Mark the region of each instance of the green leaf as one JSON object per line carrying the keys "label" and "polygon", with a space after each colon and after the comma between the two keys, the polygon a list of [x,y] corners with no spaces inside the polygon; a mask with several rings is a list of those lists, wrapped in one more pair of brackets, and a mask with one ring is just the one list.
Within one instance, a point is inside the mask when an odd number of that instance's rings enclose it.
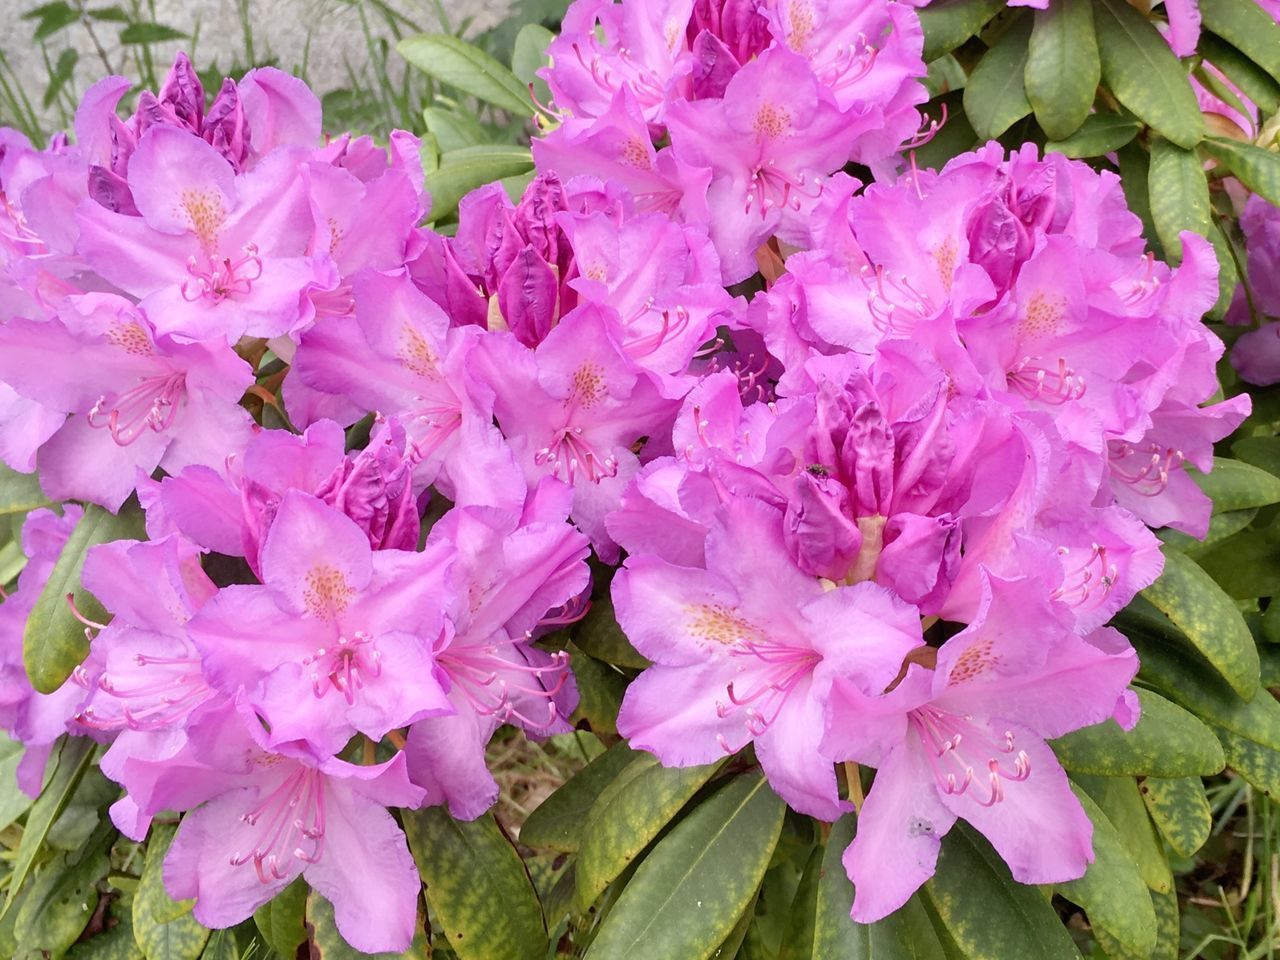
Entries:
{"label": "green leaf", "polygon": [[435,137],[440,150],[451,151],[485,144],[491,140],[490,136],[475,118],[458,109],[432,105],[423,109],[423,118],[429,133]]}
{"label": "green leaf", "polygon": [[1170,777],[1213,774],[1221,771],[1225,763],[1221,747],[1212,731],[1190,713],[1151,691],[1136,690],[1141,706],[1140,719],[1132,731],[1124,731],[1113,719],[1070,733],[1052,742],[1052,746],[1063,766],[1074,773],[1113,776],[1156,775]]}
{"label": "green leaf", "polygon": [[1144,780],[1139,788],[1152,820],[1170,847],[1181,857],[1192,857],[1208,839],[1212,826],[1211,812],[1203,782],[1199,777],[1161,778],[1150,777]]}
{"label": "green leaf", "polygon": [[56,766],[29,812],[9,878],[9,891],[2,915],[8,914],[41,850],[51,827],[66,808],[92,761],[95,744],[82,737],[64,737],[56,751]]}
{"label": "green leaf", "polygon": [[1148,891],[1156,921],[1156,942],[1151,950],[1139,953],[1127,948],[1104,928],[1095,926],[1093,932],[1106,957],[1112,960],[1179,960],[1181,933],[1176,893],[1164,894]]}
{"label": "green leaf", "polygon": [[1205,140],[1201,145],[1204,151],[1232,172],[1245,186],[1271,203],[1280,205],[1280,154],[1254,145],[1226,138],[1213,137]]}
{"label": "green leaf", "polygon": [[127,23],[129,19],[128,12],[122,7],[118,5],[112,5],[104,7],[90,8],[87,12],[88,16],[95,21]]}
{"label": "green leaf", "polygon": [[116,516],[95,505],[88,505],[63,549],[43,590],[26,622],[23,640],[23,656],[28,675],[37,692],[52,693],[59,688],[88,654],[89,645],[84,626],[75,616],[67,600],[67,595],[72,593],[77,609],[90,620],[103,620],[107,611],[81,586],[81,575],[86,552],[93,546],[110,541],[146,537],[142,514],[135,501],[130,500]]}
{"label": "green leaf", "polygon": [[1015,958],[1035,958],[1039,960],[1079,960],[1079,954],[1049,901],[1035,888],[1014,882],[1005,863],[984,839],[961,820],[951,829],[943,841],[935,875],[923,886],[926,904],[937,920],[937,925],[964,960],[1011,960]]}
{"label": "green leaf", "polygon": [[577,852],[581,843],[581,835],[590,810],[598,796],[637,755],[623,742],[619,742],[591,762],[548,797],[532,811],[520,830],[520,842],[526,846],[549,849],[570,853]]}
{"label": "green leaf", "polygon": [[986,23],[1005,8],[1004,0],[938,0],[919,10],[919,19],[925,35],[923,57],[926,62],[930,62],[960,46],[979,31]]}
{"label": "green leaf", "polygon": [[1005,132],[1013,123],[1029,114],[1032,109],[1025,90],[1024,77],[1028,56],[1028,40],[1031,29],[1031,17],[1023,16],[1005,32],[987,52],[972,72],[963,94],[964,113],[981,139],[992,139]]}
{"label": "green leaf", "polygon": [[[1247,528],[1258,515],[1258,508],[1253,508],[1216,513],[1211,517],[1209,529],[1204,538],[1196,538],[1170,528],[1164,528],[1156,532],[1163,543],[1193,558],[1198,558],[1212,547]],[[1211,575],[1213,571],[1207,570]]]}
{"label": "green leaf", "polygon": [[133,902],[132,921],[137,942],[147,960],[196,960],[201,956],[210,931],[197,922],[190,913],[195,901],[175,901],[170,898],[163,884],[163,861],[177,831],[176,825],[156,823],[152,827],[148,841],[142,875]]}
{"label": "green leaf", "polygon": [[253,919],[265,943],[283,957],[294,958],[298,948],[307,938],[306,922],[308,885],[300,876],[292,882],[269,902],[254,912]]}
{"label": "green leaf", "polygon": [[856,815],[850,812],[833,824],[825,847],[817,894],[812,960],[946,960],[945,952],[918,894],[913,895],[902,908],[884,919],[869,925],[855,924],[850,918],[854,889],[843,866],[842,857],[856,830]]}
{"label": "green leaf", "polygon": [[483,145],[441,153],[439,167],[426,175],[426,185],[432,196],[431,218],[436,221],[442,220],[456,210],[459,201],[468,192],[492,181],[521,174],[532,169],[533,163],[529,148],[500,145]]}
{"label": "green leaf", "polygon": [[[1222,743],[1228,766],[1271,799],[1280,799],[1280,751],[1270,746],[1261,744],[1248,737],[1227,731],[1219,731],[1218,735]],[[1270,696],[1264,692],[1259,696]]]}
{"label": "green leaf", "polygon": [[[201,960],[241,960],[235,934],[234,928],[225,928],[214,931],[210,937],[201,956]],[[284,956],[291,957],[294,955],[290,954]]]}
{"label": "green leaf", "polygon": [[644,860],[605,918],[586,955],[587,960],[609,960],[626,957],[677,957],[681,960],[706,960],[733,929],[759,887],[782,829],[785,806],[758,773],[740,775],[700,804],[665,836]]}
{"label": "green leaf", "polygon": [[1138,870],[1145,885],[1154,892],[1167,893],[1174,889],[1172,873],[1164,849],[1149,815],[1137,782],[1131,777],[1076,776],[1072,778],[1085,790],[1115,828],[1128,855]]}
{"label": "green leaf", "polygon": [[1188,473],[1201,489],[1213,502],[1214,514],[1265,506],[1280,502],[1280,478],[1259,467],[1241,460],[1215,457],[1212,470],[1205,475],[1192,467],[1187,468]]}
{"label": "green leaf", "polygon": [[17,786],[16,772],[25,752],[23,746],[19,743],[3,739],[0,743],[0,831],[7,828],[32,806],[33,800]]}
{"label": "green leaf", "polygon": [[1182,254],[1181,231],[1190,231],[1207,237],[1211,224],[1208,186],[1199,157],[1194,151],[1183,149],[1166,140],[1158,139],[1152,143],[1149,173],[1149,195],[1151,199],[1151,214],[1162,245],[1171,262],[1180,262]]}
{"label": "green leaf", "polygon": [[109,824],[94,835],[85,847],[73,853],[60,853],[46,864],[37,875],[17,915],[14,932],[24,949],[38,949],[48,956],[61,957],[78,939],[96,910],[99,898],[96,884],[107,874],[110,866],[107,852],[116,831]]}
{"label": "green leaf", "polygon": [[577,904],[584,911],[662,830],[719,768],[720,763],[684,768],[666,768],[647,752],[636,757],[603,789],[592,805],[582,829],[576,876]]}
{"label": "green leaf", "polygon": [[1196,561],[1233,599],[1250,600],[1280,593],[1280,544],[1273,540],[1270,531],[1265,528],[1251,528],[1230,537],[1197,554]]}
{"label": "green leaf", "polygon": [[551,99],[550,89],[544,80],[536,75],[536,71],[550,64],[547,50],[555,35],[540,23],[530,23],[523,26],[515,38],[511,64],[513,73],[526,87],[531,84],[538,101],[547,105]]}
{"label": "green leaf", "polygon": [[0,463],[0,516],[27,513],[34,509],[50,505],[48,498],[43,494],[36,474],[17,473]]}
{"label": "green leaf", "polygon": [[1280,27],[1258,3],[1241,0],[1200,0],[1198,5],[1203,27],[1222,38],[1241,51],[1278,81],[1280,81]]}
{"label": "green leaf", "polygon": [[803,870],[787,920],[785,931],[782,938],[777,960],[812,960],[818,883],[820,877],[824,850],[819,846],[814,846]]}
{"label": "green leaf", "polygon": [[1106,930],[1124,949],[1138,956],[1149,956],[1156,943],[1157,927],[1154,909],[1146,886],[1137,868],[1130,858],[1117,829],[1087,793],[1073,783],[1073,790],[1093,824],[1092,844],[1095,858],[1082,878],[1056,886],[1061,894],[1085,909],[1092,926]]}
{"label": "green leaf", "polygon": [[1139,122],[1127,113],[1096,113],[1089,116],[1075,133],[1061,140],[1048,142],[1045,147],[1047,152],[1056,152],[1073,159],[1102,156],[1117,150],[1129,143],[1135,138],[1140,128]]}
{"label": "green leaf", "polygon": [[119,34],[120,44],[131,45],[150,44],[175,40],[188,39],[188,34],[184,32],[162,24],[151,22],[134,22],[127,25]]}
{"label": "green leaf", "polygon": [[1264,116],[1272,114],[1280,107],[1280,84],[1264,70],[1233,46],[1208,32],[1201,32],[1198,48],[1205,60],[1211,63],[1221,71],[1251,100],[1258,106]]}
{"label": "green leaf", "polygon": [[[385,952],[365,954],[349,946],[338,931],[332,904],[313,890],[309,895],[304,893],[306,920],[311,929],[309,960],[358,960],[368,956],[376,960],[430,960],[433,952],[427,940],[422,921],[417,924],[413,941],[409,949],[403,953]],[[292,959],[296,950],[281,955]]]}
{"label": "green leaf", "polygon": [[49,77],[49,81],[42,99],[42,106],[47,109],[52,105],[70,80],[78,60],[79,55],[74,47],[66,47],[60,52],[54,68]]}
{"label": "green leaf", "polygon": [[1025,69],[1026,94],[1041,127],[1050,139],[1062,140],[1078,130],[1090,114],[1101,77],[1101,68],[1093,20],[1092,0],[1058,0],[1042,10],[1036,10]]}
{"label": "green leaf", "polygon": [[1205,129],[1198,103],[1183,68],[1155,27],[1124,0],[1098,0],[1095,9],[1096,33],[1102,67],[1103,82],[1123,105],[1173,143],[1189,150],[1204,137]]}
{"label": "green leaf", "polygon": [[626,637],[617,621],[611,597],[607,594],[592,600],[591,607],[585,618],[574,629],[574,643],[584,651],[597,659],[623,668],[641,670],[650,665],[649,661],[635,650]]}
{"label": "green leaf", "polygon": [[410,848],[426,886],[428,912],[444,931],[445,938],[459,960],[543,960],[549,942],[541,908],[522,860],[490,814],[469,822],[454,820],[439,807],[403,812],[404,826]]}
{"label": "green leaf", "polygon": [[1164,571],[1156,581],[1140,595],[1165,614],[1176,628],[1181,631],[1228,683],[1243,697],[1252,697],[1258,689],[1259,660],[1254,640],[1240,612],[1226,593],[1195,561],[1171,550],[1166,557]]}
{"label": "green leaf", "polygon": [[498,107],[521,118],[531,116],[533,107],[528,91],[512,71],[478,48],[456,37],[445,34],[424,34],[400,40],[396,50],[411,64],[444,84]]}
{"label": "green leaf", "polygon": [[42,41],[75,22],[79,19],[79,12],[64,3],[50,3],[38,8],[41,13],[37,26],[33,34],[33,40]]}
{"label": "green leaf", "polygon": [[75,945],[67,955],[68,960],[145,960],[138,946],[133,933],[131,914],[128,902],[114,901],[108,915],[113,924],[104,931]]}
{"label": "green leaf", "polygon": [[579,703],[571,719],[574,723],[585,718],[594,732],[612,735],[617,735],[616,720],[627,684],[627,678],[615,668],[584,653],[574,645],[570,643],[571,665],[579,693]]}

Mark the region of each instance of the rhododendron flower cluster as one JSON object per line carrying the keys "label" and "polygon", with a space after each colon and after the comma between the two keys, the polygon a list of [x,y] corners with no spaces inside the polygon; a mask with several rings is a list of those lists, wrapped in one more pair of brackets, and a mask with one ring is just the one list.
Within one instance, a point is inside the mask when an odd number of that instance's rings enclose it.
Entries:
{"label": "rhododendron flower cluster", "polygon": [[[1207,242],[1187,233],[1177,269],[1151,256],[1114,176],[1062,157],[990,144],[933,172],[902,160],[921,124],[922,33],[914,10],[892,0],[615,3],[578,0],[544,71],[556,104],[532,150],[538,167],[518,198],[496,183],[466,195],[449,234],[422,226],[431,209],[413,136],[321,138],[319,102],[301,82],[267,67],[225,84],[210,102],[186,57],[123,118],[127,80],[104,79],[83,99],[74,133],[40,150],[12,131],[0,133],[0,460],[38,481],[55,508],[32,511],[22,532],[28,564],[0,611],[0,724],[27,747],[20,782],[37,793],[52,743],[65,732],[105,743],[100,769],[123,789],[110,813],[121,832],[140,841],[163,810],[185,813],[163,867],[165,887],[209,927],[235,926],[300,876],[333,905],[340,933],[360,951],[404,951],[414,936],[420,880],[392,809],[442,805],[457,819],[480,817],[499,796],[484,750],[502,723],[537,737],[567,731],[579,697],[560,629],[579,619],[605,577],[625,636],[652,664],[626,688],[617,732],[670,766],[706,764],[750,747],[773,789],[797,811],[831,822],[861,798],[859,766],[877,770],[844,862],[857,889],[853,919],[872,922],[900,907],[933,872],[941,839],[959,817],[983,832],[1022,883],[1080,878],[1093,856],[1090,823],[1046,741],[1109,718],[1136,723],[1135,650],[1107,621],[1160,574],[1159,526],[1204,536],[1211,505],[1185,468],[1210,469],[1213,445],[1248,415],[1247,397],[1211,404],[1222,345],[1199,321],[1217,297],[1217,263]],[[88,550],[81,579],[107,616],[74,608],[91,639],[87,658],[54,693],[36,692],[23,669],[24,626],[77,522],[102,512],[143,511],[147,539],[109,541]],[[867,187],[842,170],[852,161],[878,177]]]}

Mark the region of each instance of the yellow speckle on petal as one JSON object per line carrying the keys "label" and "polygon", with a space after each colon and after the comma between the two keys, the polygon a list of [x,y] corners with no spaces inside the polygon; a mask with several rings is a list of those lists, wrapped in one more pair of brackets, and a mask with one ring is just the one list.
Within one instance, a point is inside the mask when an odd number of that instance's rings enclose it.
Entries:
{"label": "yellow speckle on petal", "polygon": [[782,136],[788,132],[792,123],[792,117],[790,111],[775,104],[766,102],[761,105],[757,113],[753,126],[756,132],[764,136],[774,138]]}
{"label": "yellow speckle on petal", "polygon": [[958,252],[956,240],[952,237],[948,237],[935,248],[932,253],[939,278],[946,292],[951,292],[957,261]]}
{"label": "yellow speckle on petal", "polygon": [[417,329],[406,323],[402,329],[397,351],[397,357],[406,369],[421,377],[434,380],[439,378],[438,359],[427,340]]}
{"label": "yellow speckle on petal", "polygon": [[752,623],[730,608],[722,604],[700,604],[687,607],[690,617],[687,624],[688,632],[696,637],[719,644],[729,645],[736,642],[758,640],[761,633]]}
{"label": "yellow speckle on petal", "polygon": [[590,408],[600,401],[604,396],[606,386],[603,369],[597,364],[588,360],[573,375],[568,403],[574,403],[581,408]]}
{"label": "yellow speckle on petal", "polygon": [[154,353],[150,337],[142,326],[136,320],[117,324],[107,331],[106,336],[109,343],[122,349],[127,353],[134,356],[150,356]]}
{"label": "yellow speckle on petal", "polygon": [[643,141],[638,138],[633,137],[627,139],[622,145],[619,156],[619,161],[624,165],[643,170],[649,170],[653,167],[649,151],[651,146],[647,141]]}
{"label": "yellow speckle on petal", "polygon": [[304,601],[308,613],[317,618],[331,620],[342,614],[346,610],[355,591],[347,582],[345,576],[337,568],[326,565],[317,565],[307,574]]}
{"label": "yellow speckle on petal", "polygon": [[1057,333],[1065,314],[1065,299],[1053,297],[1040,291],[1031,297],[1020,323],[1020,333],[1031,338],[1052,336]]}
{"label": "yellow speckle on petal", "polygon": [[948,677],[948,684],[952,685],[962,683],[974,679],[995,665],[997,658],[992,655],[992,642],[988,640],[975,643],[963,651],[956,661]]}
{"label": "yellow speckle on petal", "polygon": [[790,4],[787,17],[788,21],[787,44],[793,51],[801,52],[814,32],[816,18],[813,6],[804,0],[799,0]]}
{"label": "yellow speckle on petal", "polygon": [[227,216],[220,195],[212,191],[185,190],[182,195],[181,207],[202,246],[208,253],[216,250],[218,234]]}
{"label": "yellow speckle on petal", "polygon": [[335,218],[329,217],[327,223],[330,235],[329,252],[332,255],[336,250],[344,234],[343,230]]}

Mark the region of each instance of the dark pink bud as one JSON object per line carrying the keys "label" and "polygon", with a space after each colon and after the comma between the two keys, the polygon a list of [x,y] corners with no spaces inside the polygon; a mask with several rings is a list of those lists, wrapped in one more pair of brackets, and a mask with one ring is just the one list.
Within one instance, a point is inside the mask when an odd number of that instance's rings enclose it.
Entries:
{"label": "dark pink bud", "polygon": [[187,126],[194,131],[200,131],[204,114],[204,89],[187,55],[181,51],[176,54],[174,63],[158,95],[159,102],[168,108],[175,120]]}
{"label": "dark pink bud", "polygon": [[412,464],[405,456],[406,442],[404,430],[397,421],[390,421],[385,428],[375,433],[366,449],[345,458],[315,493],[317,497],[344,513],[365,531],[373,548],[412,550],[417,547],[420,531],[420,520],[411,482]]}
{"label": "dark pink bud", "polygon": [[784,523],[784,540],[791,558],[805,572],[811,575],[840,581],[848,574],[861,548],[862,536],[851,515],[848,491],[820,465],[814,465],[799,473],[792,497],[787,504]]}
{"label": "dark pink bud", "polygon": [[691,77],[694,97],[698,99],[722,98],[729,82],[741,66],[722,39],[707,31],[697,34],[692,45],[694,64]]}
{"label": "dark pink bud", "polygon": [[249,156],[251,131],[236,85],[232,80],[226,78],[204,121],[203,137],[228,160],[237,171],[242,170]]}
{"label": "dark pink bud", "polygon": [[558,278],[554,270],[531,246],[526,246],[516,257],[499,282],[497,292],[499,308],[507,326],[521,342],[530,347],[536,347],[549,334],[559,315]]}
{"label": "dark pink bud", "polygon": [[978,210],[968,227],[968,238],[970,246],[970,259],[982,267],[999,290],[1006,290],[1011,284],[1021,263],[1031,255],[1033,241],[1024,224],[1001,198],[997,198]]}
{"label": "dark pink bud", "polygon": [[114,212],[137,217],[139,213],[127,181],[120,175],[103,167],[95,165],[89,168],[88,179],[88,195],[99,204]]}
{"label": "dark pink bud", "polygon": [[907,601],[919,607],[923,615],[935,615],[948,594],[960,561],[960,537],[957,521],[951,516],[930,517],[904,513],[890,517],[884,529],[884,543],[876,567],[875,580]]}

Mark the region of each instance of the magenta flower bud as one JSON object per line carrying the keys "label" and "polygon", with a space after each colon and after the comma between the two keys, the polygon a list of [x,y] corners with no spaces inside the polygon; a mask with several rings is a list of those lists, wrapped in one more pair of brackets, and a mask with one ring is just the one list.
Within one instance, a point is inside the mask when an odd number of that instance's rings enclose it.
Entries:
{"label": "magenta flower bud", "polygon": [[231,79],[225,79],[223,85],[205,117],[202,132],[203,138],[226,158],[237,171],[243,170],[249,155],[251,131],[236,84]]}
{"label": "magenta flower bud", "polygon": [[183,124],[196,131],[200,130],[204,113],[204,89],[187,55],[179,50],[175,58],[174,63],[159,92],[158,99],[168,110],[176,122]]}
{"label": "magenta flower bud", "polygon": [[814,465],[799,474],[792,499],[787,503],[784,524],[784,540],[789,554],[800,569],[811,575],[839,581],[846,577],[862,546],[862,535],[851,517],[848,490],[819,465]]}
{"label": "magenta flower bud", "polygon": [[372,438],[367,448],[344,459],[314,494],[349,517],[366,533],[373,549],[416,550],[420,533],[420,520],[411,482],[412,464],[405,456],[405,432],[398,422],[393,422]]}
{"label": "magenta flower bud", "polygon": [[892,590],[906,601],[919,607],[923,615],[934,615],[948,595],[959,565],[961,540],[957,521],[951,516],[923,516],[903,512],[890,518],[884,528],[884,545],[877,563],[875,581]]}
{"label": "magenta flower bud", "polygon": [[128,184],[124,177],[104,167],[95,165],[89,168],[88,179],[88,195],[103,207],[116,213],[138,217],[139,212]]}

